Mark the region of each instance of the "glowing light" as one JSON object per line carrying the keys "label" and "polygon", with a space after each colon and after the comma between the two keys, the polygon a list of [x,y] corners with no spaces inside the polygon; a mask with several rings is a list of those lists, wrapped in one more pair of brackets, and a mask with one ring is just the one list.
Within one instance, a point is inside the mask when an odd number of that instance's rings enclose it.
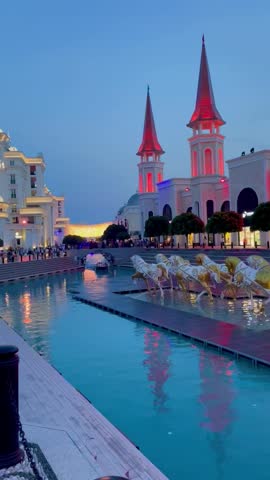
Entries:
{"label": "glowing light", "polygon": [[209,148],[207,148],[204,153],[205,169],[205,173],[206,175],[210,175],[214,173],[213,170],[212,154],[212,150]]}
{"label": "glowing light", "polygon": [[143,179],[141,173],[139,176],[139,193],[143,193]]}
{"label": "glowing light", "polygon": [[27,224],[27,220],[23,219],[25,220],[22,220],[22,224]]}
{"label": "glowing light", "polygon": [[157,176],[157,183],[158,183],[162,182],[163,176],[162,178],[162,174],[160,171]]}
{"label": "glowing light", "polygon": [[94,270],[86,269],[85,269],[83,273],[84,280],[87,281],[93,281],[97,279],[97,276],[95,271]]}
{"label": "glowing light", "polygon": [[222,177],[220,180],[220,183],[224,183],[225,181],[224,177],[223,179]]}
{"label": "glowing light", "polygon": [[112,222],[106,222],[106,223],[87,225],[77,224],[68,224],[65,228],[65,235],[78,235],[85,238],[90,239],[97,238],[101,237],[104,231],[105,231],[108,226],[112,224]]}
{"label": "glowing light", "polygon": [[244,218],[248,216],[252,216],[254,212],[245,212],[247,211],[243,212],[242,217]]}
{"label": "glowing light", "polygon": [[152,193],[154,191],[153,182],[153,176],[151,172],[148,172],[147,175],[147,191],[148,193]]}
{"label": "glowing light", "polygon": [[19,300],[23,307],[23,321],[26,325],[27,324],[31,323],[31,315],[30,317],[31,311],[31,298],[30,293],[26,292],[24,294],[20,296],[20,300]]}
{"label": "glowing light", "polygon": [[185,189],[186,192],[189,192],[190,190],[189,186],[188,188],[187,186]]}
{"label": "glowing light", "polygon": [[220,148],[218,151],[218,171],[219,175],[224,175],[224,163],[223,154],[223,150]]}
{"label": "glowing light", "polygon": [[198,176],[198,164],[197,151],[193,151],[192,154],[192,175],[193,177]]}

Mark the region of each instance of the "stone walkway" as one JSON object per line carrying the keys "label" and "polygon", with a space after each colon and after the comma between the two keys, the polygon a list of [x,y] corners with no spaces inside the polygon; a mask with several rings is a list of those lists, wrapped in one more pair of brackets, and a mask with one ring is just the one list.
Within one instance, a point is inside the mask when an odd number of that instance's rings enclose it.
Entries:
{"label": "stone walkway", "polygon": [[59,480],[93,480],[101,476],[112,475],[121,476],[130,480],[163,480],[167,479],[132,443],[111,424],[79,393],[52,367],[42,358],[20,337],[6,325],[4,321],[0,319],[0,344],[13,344],[19,347],[20,363],[20,414],[28,441],[38,444]]}

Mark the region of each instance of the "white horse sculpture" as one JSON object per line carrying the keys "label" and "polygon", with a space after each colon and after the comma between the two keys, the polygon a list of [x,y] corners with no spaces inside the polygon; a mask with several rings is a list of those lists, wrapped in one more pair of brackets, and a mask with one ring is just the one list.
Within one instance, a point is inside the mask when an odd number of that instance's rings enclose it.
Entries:
{"label": "white horse sculpture", "polygon": [[135,255],[130,258],[136,271],[132,276],[132,279],[142,279],[145,281],[148,291],[151,292],[149,281],[150,280],[158,287],[160,291],[161,297],[164,297],[164,293],[161,286],[161,282],[169,279],[168,275],[167,270],[164,264],[149,264],[144,261],[139,255]]}
{"label": "white horse sculpture", "polygon": [[205,254],[199,253],[201,254],[196,255],[195,259],[196,263],[203,266],[208,270],[209,270],[212,276],[212,277],[216,283],[221,283],[221,281],[226,281],[224,282],[228,283],[232,282],[232,276],[229,274],[227,266],[224,264],[220,264],[215,262],[211,259]]}
{"label": "white horse sculpture", "polygon": [[[179,256],[173,256],[169,257],[166,261],[170,264],[169,272],[176,277],[178,283],[181,287],[184,292],[187,293],[187,284],[189,281],[193,281],[199,284],[203,289],[201,293],[197,296],[196,302],[198,302],[203,294],[207,292],[211,302],[213,299],[212,294],[210,286],[211,280],[211,274],[205,267],[201,266],[193,266],[186,260]],[[163,257],[158,257],[160,261]]]}
{"label": "white horse sculpture", "polygon": [[187,288],[187,285],[185,285],[183,276],[181,271],[179,275],[178,268],[179,264],[184,264],[182,263],[190,264],[188,260],[185,260],[180,257],[175,255],[168,257],[167,257],[163,254],[157,254],[155,258],[158,264],[163,264],[165,267],[170,280],[170,286],[172,291],[173,289],[173,278],[177,278],[176,279],[178,286],[180,286],[182,290],[186,292]]}
{"label": "white horse sculpture", "polygon": [[[270,264],[266,265],[263,259],[263,266],[258,269],[253,268],[242,261],[237,257],[228,257],[225,259],[225,263],[229,271],[234,277],[233,283],[238,287],[245,288],[249,293],[250,298],[251,302],[251,306],[253,307],[253,293],[259,294],[263,295],[267,297],[265,304],[270,303]],[[249,261],[252,263],[252,260]]]}
{"label": "white horse sculpture", "polygon": [[258,255],[252,255],[247,257],[246,262],[250,267],[256,269],[254,270],[259,270],[263,268],[268,267],[270,266],[270,263],[262,257]]}

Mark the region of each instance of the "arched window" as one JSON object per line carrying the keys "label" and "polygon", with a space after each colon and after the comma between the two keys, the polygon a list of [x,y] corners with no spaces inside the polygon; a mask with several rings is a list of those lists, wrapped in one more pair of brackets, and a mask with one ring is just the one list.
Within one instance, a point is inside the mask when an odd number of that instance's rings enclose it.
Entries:
{"label": "arched window", "polygon": [[219,148],[218,151],[218,171],[219,175],[224,175],[224,165],[223,152],[222,148]]}
{"label": "arched window", "polygon": [[195,215],[200,216],[200,212],[199,203],[198,201],[195,201],[194,206],[194,211]]}
{"label": "arched window", "polygon": [[210,148],[206,148],[204,152],[204,159],[205,171],[205,175],[209,175],[213,174],[213,164],[212,155],[212,151]]}
{"label": "arched window", "polygon": [[157,175],[157,183],[162,182],[163,178],[162,179],[162,174],[160,171]]}
{"label": "arched window", "polygon": [[192,154],[192,175],[193,177],[198,176],[198,160],[197,151],[193,151]]}
{"label": "arched window", "polygon": [[150,193],[154,191],[153,182],[153,176],[151,172],[148,172],[147,175],[147,192]]}
{"label": "arched window", "polygon": [[242,190],[238,196],[237,203],[237,212],[241,214],[244,212],[254,212],[254,211],[258,205],[258,197],[255,191],[251,188],[247,187]]}
{"label": "arched window", "polygon": [[152,217],[153,215],[153,211],[149,211],[148,214],[148,218]]}
{"label": "arched window", "polygon": [[226,212],[230,211],[230,201],[226,200],[228,201],[224,201],[221,207],[221,212]]}
{"label": "arched window", "polygon": [[172,212],[171,207],[167,204],[165,204],[163,210],[163,216],[165,216],[169,221],[172,220]]}
{"label": "arched window", "polygon": [[213,200],[207,200],[206,205],[207,215],[207,219],[208,219],[213,215],[214,211],[214,204]]}
{"label": "arched window", "polygon": [[139,177],[139,193],[143,193],[143,181],[142,174],[140,174]]}

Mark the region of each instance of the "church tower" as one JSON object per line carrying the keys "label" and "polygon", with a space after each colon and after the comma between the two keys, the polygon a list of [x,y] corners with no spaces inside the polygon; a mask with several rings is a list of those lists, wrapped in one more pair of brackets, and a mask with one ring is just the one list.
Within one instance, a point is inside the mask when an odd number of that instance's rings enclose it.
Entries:
{"label": "church tower", "polygon": [[164,163],[160,161],[160,157],[165,153],[159,144],[156,132],[150,97],[148,86],[147,93],[145,116],[143,136],[142,142],[137,153],[140,158],[140,162],[138,163],[139,177],[139,184],[138,188],[139,194],[152,193],[157,192],[156,184],[163,180],[163,169]]}
{"label": "church tower", "polygon": [[204,36],[202,37],[202,47],[200,69],[195,109],[187,126],[193,130],[193,135],[189,140],[190,144],[191,158],[191,177],[197,177],[215,175],[224,176],[224,151],[223,147],[224,141],[224,137],[220,132],[220,127],[225,123],[217,109],[215,103],[205,45]]}

